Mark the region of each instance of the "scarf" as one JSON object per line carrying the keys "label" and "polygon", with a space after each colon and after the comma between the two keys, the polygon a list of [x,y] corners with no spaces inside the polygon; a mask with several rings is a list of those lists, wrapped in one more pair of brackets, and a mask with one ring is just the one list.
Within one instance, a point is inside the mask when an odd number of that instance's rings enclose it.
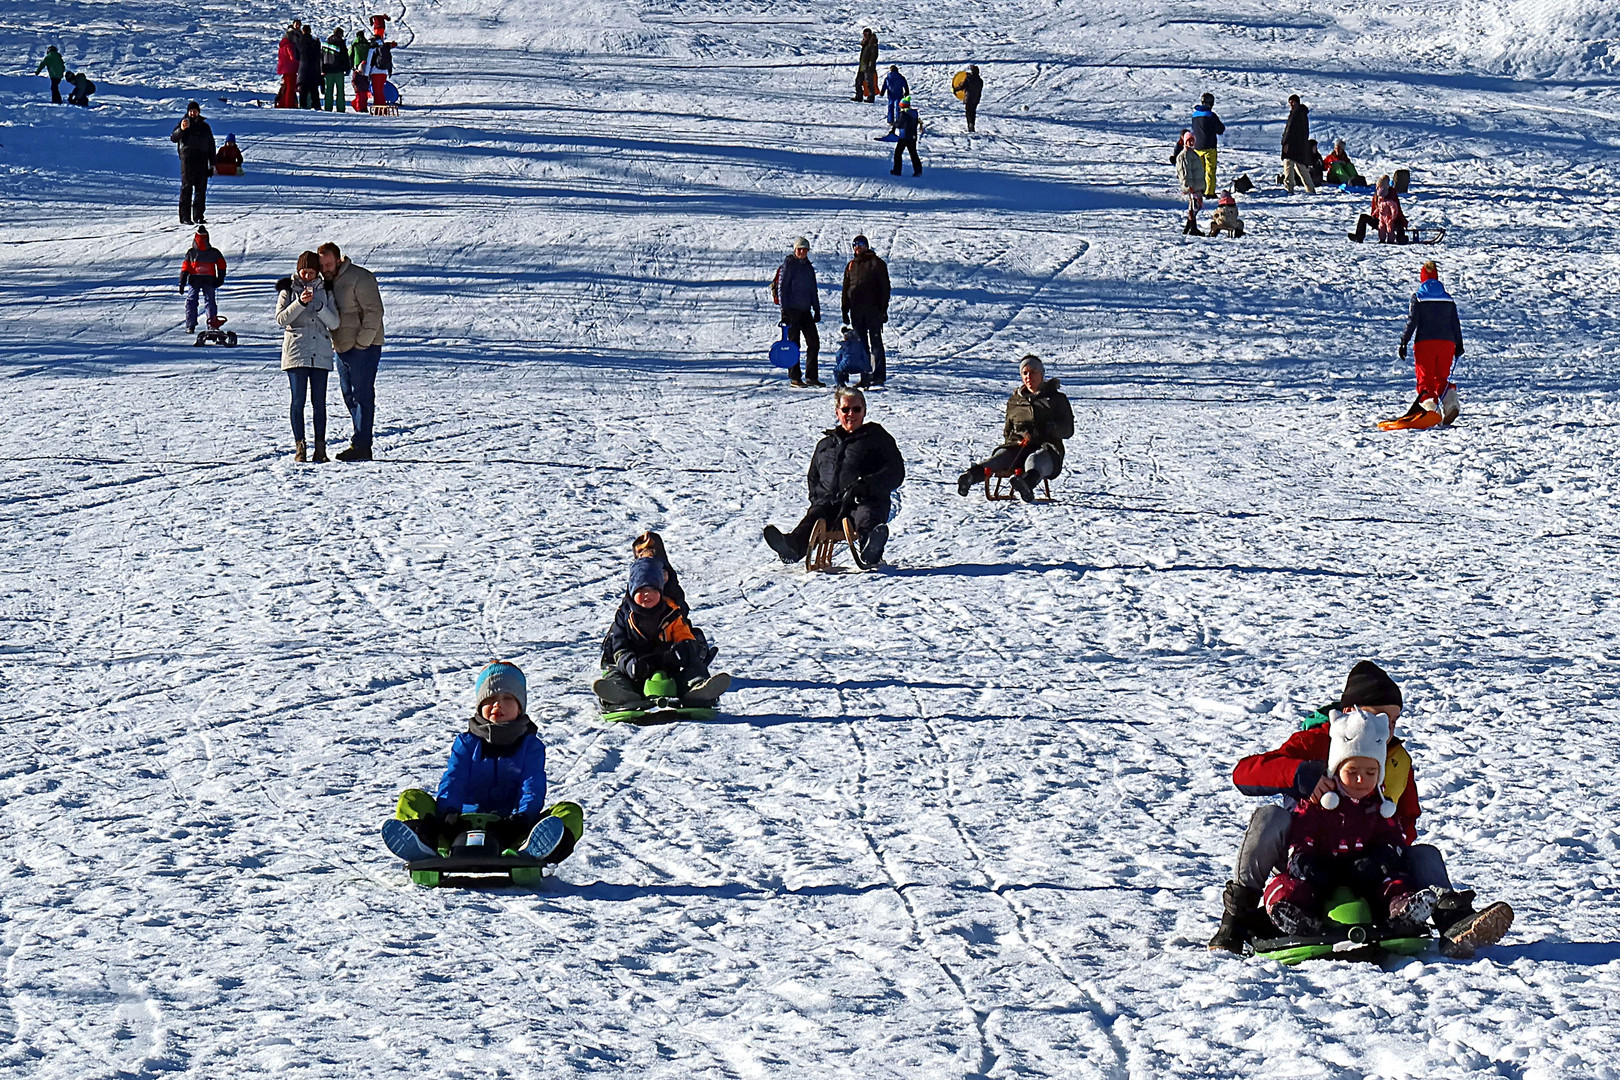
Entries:
{"label": "scarf", "polygon": [[527,735],[538,731],[525,714],[516,719],[502,724],[493,724],[477,715],[469,720],[468,730],[481,740],[495,747],[509,747],[521,741]]}

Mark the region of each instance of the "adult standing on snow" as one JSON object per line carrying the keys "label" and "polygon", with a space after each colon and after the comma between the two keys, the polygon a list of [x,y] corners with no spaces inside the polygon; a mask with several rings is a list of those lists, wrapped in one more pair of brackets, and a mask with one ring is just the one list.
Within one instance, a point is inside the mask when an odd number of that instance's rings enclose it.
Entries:
{"label": "adult standing on snow", "polygon": [[366,64],[366,71],[370,79],[373,104],[386,104],[385,87],[394,69],[392,58],[392,49],[398,47],[396,42],[387,41],[379,34],[373,40]]}
{"label": "adult standing on snow", "polygon": [[375,384],[383,342],[383,306],[374,274],[343,257],[337,244],[329,242],[318,247],[320,270],[337,308],[340,324],[330,332],[336,356],[341,392],[353,422],[351,445],[335,456],[341,461],[371,461],[375,410]]}
{"label": "adult standing on snow", "polygon": [[202,116],[198,102],[190,101],[184,116],[171,132],[171,141],[177,144],[181,173],[181,186],[179,202],[179,219],[182,224],[203,224],[205,220],[206,191],[208,179],[212,173],[216,150],[215,140],[209,124]]}
{"label": "adult standing on snow", "polygon": [[1206,92],[1202,96],[1199,105],[1194,109],[1191,126],[1194,138],[1194,149],[1205,162],[1206,180],[1205,197],[1213,197],[1216,193],[1218,148],[1218,137],[1225,132],[1224,125],[1213,110],[1214,94]]}
{"label": "adult standing on snow", "polygon": [[1064,458],[1064,441],[1074,435],[1074,419],[1069,399],[1061,393],[1059,379],[1046,379],[1043,363],[1037,355],[1024,356],[1020,364],[1021,384],[1010,397],[1006,407],[1002,444],[985,460],[970,466],[958,477],[958,493],[965,497],[974,486],[985,481],[987,476],[1012,474],[1010,483],[1014,492],[1025,502],[1033,502],[1035,486],[1054,477],[1061,471]]}
{"label": "adult standing on snow", "polygon": [[797,344],[802,333],[805,345],[805,363],[803,373],[797,363],[789,370],[790,384],[796,387],[826,385],[818,379],[817,369],[820,341],[816,324],[821,320],[821,310],[815,269],[809,260],[809,241],[801,236],[794,241],[792,250],[775,273],[771,287],[772,300],[779,305],[781,325],[787,327],[790,338]]}
{"label": "adult standing on snow", "polygon": [[891,290],[887,265],[871,248],[865,235],[857,235],[853,241],[853,255],[847,264],[843,284],[841,309],[843,322],[851,327],[867,349],[873,365],[870,381],[863,377],[860,386],[883,385],[886,379],[886,366],[882,330],[887,321]]}
{"label": "adult standing on snow", "polygon": [[344,88],[345,76],[352,68],[347,40],[343,29],[337,26],[321,46],[324,93],[324,111],[345,111],[346,92]]}
{"label": "adult standing on snow", "polygon": [[969,133],[975,132],[976,112],[985,85],[976,65],[970,65],[961,87],[965,109],[966,126]]}
{"label": "adult standing on snow", "polygon": [[44,57],[36,67],[35,76],[39,75],[43,71],[48,73],[51,83],[52,104],[62,104],[60,85],[66,71],[65,64],[56,45],[50,45]]}
{"label": "adult standing on snow", "polygon": [[315,442],[314,463],[328,462],[326,450],[326,393],[328,373],[333,369],[331,333],[340,325],[340,318],[325,282],[319,273],[318,253],[306,251],[299,256],[294,275],[277,282],[276,322],[285,329],[280,367],[287,372],[291,396],[290,417],[295,443],[295,462],[310,460],[305,439],[304,414],[306,400],[312,398]]}
{"label": "adult standing on snow", "polygon": [[887,119],[890,129],[890,135],[894,133],[898,123],[901,100],[909,95],[909,84],[896,65],[891,65],[882,85],[882,89],[887,99],[888,105]]}
{"label": "adult standing on snow", "polygon": [[1436,263],[1432,260],[1423,263],[1420,272],[1420,286],[1412,298],[1399,349],[1400,358],[1405,361],[1408,344],[1412,344],[1418,398],[1402,418],[1405,428],[1428,428],[1446,422],[1441,402],[1446,396],[1453,363],[1464,351],[1456,305],[1440,281]]}
{"label": "adult standing on snow", "polygon": [[290,26],[284,33],[279,43],[276,71],[281,80],[281,84],[276,101],[276,108],[295,108],[297,103],[298,45],[297,37],[294,29]]}
{"label": "adult standing on snow", "polygon": [[1315,154],[1309,131],[1309,109],[1302,102],[1298,94],[1293,94],[1288,99],[1290,110],[1285,126],[1281,143],[1281,154],[1283,162],[1283,184],[1292,196],[1296,181],[1310,194],[1314,194],[1316,188],[1311,175],[1312,160]]}
{"label": "adult standing on snow", "polygon": [[863,29],[857,76],[856,75],[854,101],[874,102],[878,83],[877,66],[879,43],[874,31],[868,27]]}
{"label": "adult standing on snow", "polygon": [[909,151],[913,168],[912,177],[921,176],[922,167],[918,151],[918,139],[922,131],[920,119],[912,104],[910,96],[908,95],[901,100],[899,107],[898,139],[895,145],[891,173],[898,176],[902,174],[902,153]]}
{"label": "adult standing on snow", "polygon": [[834,397],[837,426],[826,431],[813,452],[808,474],[810,508],[792,532],[785,534],[773,525],[764,526],[764,539],[785,563],[805,558],[814,524],[819,520],[836,533],[841,532],[845,516],[852,520],[857,534],[856,549],[850,554],[863,570],[880,564],[888,536],[887,522],[892,510],[892,493],[905,481],[905,465],[893,437],[878,424],[866,422],[866,399],[859,389],[839,388]]}
{"label": "adult standing on snow", "polygon": [[319,109],[321,89],[323,81],[322,68],[322,48],[309,26],[304,26],[298,42],[298,73],[297,78],[299,107],[305,109]]}

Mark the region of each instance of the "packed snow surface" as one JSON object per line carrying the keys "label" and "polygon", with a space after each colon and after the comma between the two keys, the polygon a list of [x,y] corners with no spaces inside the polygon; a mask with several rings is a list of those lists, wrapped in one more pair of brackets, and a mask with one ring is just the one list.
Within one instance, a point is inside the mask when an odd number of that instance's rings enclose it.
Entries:
{"label": "packed snow surface", "polygon": [[[338,0],[177,4],[0,2],[0,350],[7,422],[0,434],[0,823],[0,1073],[17,1077],[1589,1077],[1620,1077],[1617,665],[1620,254],[1613,9],[1598,3],[1359,2],[941,0],[891,9],[792,2],[391,0],[406,109],[395,119],[272,111],[276,28],[299,13],[325,32],[370,11]],[[1238,757],[1276,745],[1367,656],[1402,682],[1429,839],[1461,882],[1519,911],[1510,937],[1474,960],[1280,966],[1204,950],[1250,802],[1228,780]],[[792,390],[764,359],[776,328],[764,285],[795,234],[811,238],[832,342],[844,251],[866,232],[895,277],[889,385],[871,403],[911,470],[884,570],[812,578],[764,549],[760,526],[797,520],[810,446],[832,417],[826,393]],[[376,838],[400,788],[434,784],[480,666],[497,657],[526,669],[556,796],[584,804],[586,840],[544,891],[415,888]],[[293,465],[271,283],[324,239],[378,272],[388,313],[376,465]],[[625,577],[631,536],[657,527],[736,686],[718,721],[639,729],[601,724],[584,685]],[[221,300],[241,347],[195,349],[181,331],[172,126],[189,97],[246,152],[247,176],[213,184],[209,220],[233,271]],[[998,439],[1002,404],[1026,351],[1048,358],[1079,418],[1053,506],[958,498],[952,478]],[[1347,244],[1363,195],[1286,196],[1272,183],[1287,93],[1304,94],[1318,139],[1346,138],[1366,174],[1412,168],[1411,219],[1450,229],[1435,249]],[[1412,374],[1394,350],[1420,258],[1436,256],[1464,318],[1463,421],[1445,432],[1377,434],[1371,422],[1407,406]],[[1221,175],[1252,175],[1241,242],[1182,237],[1168,150],[1204,89],[1229,125]],[[848,101],[862,24],[911,79],[925,126],[923,178],[890,177],[878,106]],[[32,67],[52,40],[100,86],[93,111],[51,107]],[[948,79],[970,60],[985,72],[979,136],[967,137]],[[334,449],[349,431],[332,387]]]}

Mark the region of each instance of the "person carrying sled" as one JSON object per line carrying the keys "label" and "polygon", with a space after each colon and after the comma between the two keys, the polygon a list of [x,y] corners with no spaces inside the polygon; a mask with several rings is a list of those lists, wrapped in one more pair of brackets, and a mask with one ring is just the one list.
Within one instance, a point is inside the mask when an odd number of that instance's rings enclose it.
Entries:
{"label": "person carrying sled", "polygon": [[984,82],[976,65],[970,65],[966,77],[961,86],[965,108],[966,129],[970,133],[975,132],[976,116],[978,106],[982,97]]}
{"label": "person carrying sled", "polygon": [[214,164],[214,173],[219,176],[238,176],[242,173],[243,157],[234,134],[228,134],[225,143],[216,152]]}
{"label": "person carrying sled", "polygon": [[958,495],[966,497],[972,489],[990,476],[1011,474],[1010,486],[1025,503],[1034,502],[1036,486],[1057,476],[1061,470],[1064,457],[1064,441],[1074,435],[1074,416],[1067,396],[1061,393],[1059,379],[1046,379],[1043,361],[1032,353],[1023,357],[1020,366],[1022,384],[1010,396],[1006,407],[1002,443],[990,457],[969,467],[957,478]]}
{"label": "person carrying sled", "polygon": [[1383,785],[1391,722],[1383,713],[1352,708],[1348,713],[1335,713],[1329,723],[1329,749],[1326,770],[1311,797],[1297,802],[1289,825],[1285,868],[1270,879],[1262,894],[1268,917],[1286,935],[1321,935],[1325,929],[1318,908],[1336,886],[1344,886],[1371,905],[1379,921],[1423,931],[1442,894],[1438,887],[1418,888],[1404,869],[1403,830],[1394,819],[1396,804],[1385,797]]}
{"label": "person carrying sled", "polygon": [[207,228],[199,226],[183,261],[179,281],[180,290],[185,299],[186,334],[196,333],[200,298],[207,317],[207,324],[212,330],[218,323],[216,291],[224,282],[227,270],[226,260],[220,252],[211,245]]}
{"label": "person carrying sled", "polygon": [[912,177],[921,176],[922,167],[918,151],[918,139],[923,130],[920,120],[908,93],[899,104],[898,140],[895,144],[891,174],[897,176],[902,174],[902,153],[908,150],[913,168]]}
{"label": "person carrying sled", "polygon": [[797,387],[825,387],[818,377],[818,363],[820,340],[817,324],[822,316],[815,270],[809,259],[809,241],[801,235],[793,243],[792,249],[775,272],[770,289],[771,301],[779,306],[779,324],[787,328],[790,339],[797,345],[803,337],[805,351],[804,369],[795,363],[789,371],[790,385]]}
{"label": "person carrying sled", "polygon": [[871,248],[865,235],[857,235],[852,242],[852,257],[846,265],[842,291],[842,323],[851,327],[866,347],[872,366],[872,374],[869,381],[863,378],[862,385],[882,386],[886,380],[886,359],[882,334],[883,326],[887,323],[891,289],[887,264]]}
{"label": "person carrying sled", "polygon": [[1296,93],[1288,97],[1290,111],[1283,132],[1281,144],[1281,153],[1283,164],[1283,183],[1289,194],[1293,195],[1296,182],[1310,194],[1315,194],[1315,185],[1311,173],[1311,163],[1314,152],[1314,144],[1309,137],[1309,110]]}
{"label": "person carrying sled", "polygon": [[203,224],[205,220],[206,188],[209,177],[212,173],[216,152],[215,139],[197,101],[190,101],[184,116],[176,125],[171,134],[171,139],[177,146],[181,172],[180,182],[179,219],[182,224]]}
{"label": "person carrying sled", "polygon": [[1403,245],[1409,243],[1407,232],[1408,224],[1389,176],[1385,175],[1379,179],[1372,197],[1371,212],[1360,214],[1355,230],[1346,233],[1351,242],[1364,243],[1367,227],[1372,226],[1376,228],[1380,243],[1394,243]]}
{"label": "person carrying sled", "polygon": [[877,36],[871,27],[863,29],[853,101],[874,102],[878,84],[877,67],[879,44]]}
{"label": "person carrying sled", "polygon": [[495,814],[498,819],[478,829],[486,834],[486,849],[508,855],[523,854],[553,865],[567,858],[583,835],[584,813],[576,802],[547,803],[546,749],[527,713],[527,682],[519,667],[506,661],[489,664],[476,678],[473,711],[467,730],[455,737],[436,794],[419,789],[406,790],[398,798],[395,818],[383,825],[383,839],[391,852],[406,862],[436,858],[470,827],[461,820],[465,814]]}
{"label": "person carrying sled", "polygon": [[1218,153],[1218,139],[1225,131],[1224,124],[1213,110],[1215,99],[1213,93],[1205,92],[1192,113],[1191,125],[1194,149],[1204,161],[1206,177],[1205,197],[1214,197],[1216,193]]}
{"label": "person carrying sled", "polygon": [[276,72],[281,81],[275,104],[277,108],[296,108],[298,103],[297,79],[299,67],[299,30],[294,26],[290,26],[284,33],[278,45]]}
{"label": "person carrying sled", "polygon": [[1187,217],[1184,224],[1183,235],[1204,235],[1197,224],[1197,215],[1202,208],[1207,182],[1206,166],[1203,157],[1196,151],[1192,132],[1185,128],[1170,161],[1176,168],[1178,184],[1188,199]]}
{"label": "person carrying sled", "polygon": [[1453,422],[1458,412],[1455,389],[1449,378],[1454,362],[1464,351],[1456,305],[1440,280],[1436,263],[1429,259],[1420,268],[1420,285],[1410,302],[1409,313],[1399,347],[1401,361],[1406,359],[1408,345],[1412,344],[1417,396],[1408,411],[1388,425],[1393,429],[1422,429]]}
{"label": "person carrying sled", "polygon": [[35,76],[43,71],[48,74],[51,84],[51,99],[53,104],[61,104],[63,100],[60,91],[60,86],[66,72],[65,63],[56,45],[50,45],[41,61],[36,67]]}
{"label": "person carrying sled", "polygon": [[1243,758],[1233,770],[1233,784],[1246,796],[1282,796],[1285,805],[1263,804],[1252,815],[1239,848],[1233,878],[1227,882],[1222,895],[1223,912],[1218,929],[1207,944],[1210,949],[1239,953],[1252,938],[1273,936],[1275,928],[1258,908],[1262,891],[1274,870],[1284,865],[1293,810],[1298,802],[1318,797],[1333,787],[1326,764],[1332,744],[1329,723],[1333,713],[1354,710],[1383,715],[1390,723],[1382,776],[1385,795],[1395,803],[1394,821],[1401,829],[1406,871],[1415,884],[1443,890],[1432,917],[1445,956],[1465,957],[1477,947],[1499,941],[1513,920],[1511,907],[1500,903],[1475,911],[1473,890],[1453,891],[1441,853],[1431,845],[1415,843],[1420,812],[1413,760],[1400,739],[1393,734],[1405,703],[1399,687],[1376,662],[1360,661],[1351,669],[1339,699],[1315,712],[1278,749]]}
{"label": "person carrying sled", "polygon": [[321,67],[324,87],[323,102],[324,111],[344,112],[346,107],[345,77],[353,69],[347,40],[343,28],[337,26],[321,45]]}
{"label": "person carrying sled", "polygon": [[808,473],[809,508],[800,523],[786,535],[774,525],[765,525],[763,533],[766,543],[786,564],[805,559],[815,522],[823,521],[828,529],[841,533],[844,518],[852,520],[858,539],[852,557],[860,568],[867,569],[880,565],[888,537],[887,523],[892,511],[892,494],[905,480],[905,466],[893,437],[878,424],[867,422],[867,402],[859,389],[839,388],[834,395],[836,427],[826,430],[814,449]]}
{"label": "person carrying sled", "polygon": [[664,592],[668,588],[667,561],[652,557],[638,557],[632,564],[625,593],[608,634],[607,648],[612,664],[593,684],[593,690],[605,709],[635,708],[646,700],[645,689],[647,681],[659,672],[676,679],[682,706],[711,708],[729,686],[730,677],[727,673],[709,674],[709,650],[693,629],[680,603]]}
{"label": "person carrying sled", "polygon": [[68,104],[84,107],[90,107],[90,96],[96,91],[96,86],[84,72],[77,72],[67,71],[65,75],[65,80],[71,88],[67,100]]}
{"label": "person carrying sled", "polygon": [[881,87],[888,101],[887,119],[889,126],[889,134],[894,134],[899,123],[900,101],[909,95],[909,84],[896,65],[891,65]]}
{"label": "person carrying sled", "polygon": [[[295,462],[328,462],[326,446],[326,395],[328,374],[334,367],[331,333],[341,322],[335,302],[319,272],[318,253],[306,250],[298,258],[294,275],[277,281],[276,323],[284,329],[281,364],[288,377],[291,398],[289,414],[295,443]],[[308,455],[305,437],[304,411],[306,399],[312,399],[315,445],[313,459]]]}

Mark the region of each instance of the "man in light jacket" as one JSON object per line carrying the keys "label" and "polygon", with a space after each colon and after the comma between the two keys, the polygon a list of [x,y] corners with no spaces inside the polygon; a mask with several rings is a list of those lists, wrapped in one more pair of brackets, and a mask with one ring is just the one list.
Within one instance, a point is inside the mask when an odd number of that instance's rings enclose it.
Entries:
{"label": "man in light jacket", "polygon": [[321,274],[337,307],[340,323],[331,333],[343,399],[353,421],[353,436],[349,447],[334,456],[341,461],[367,461],[372,459],[372,442],[375,408],[375,384],[383,342],[383,306],[374,274],[342,256],[338,244],[327,242],[318,248]]}

